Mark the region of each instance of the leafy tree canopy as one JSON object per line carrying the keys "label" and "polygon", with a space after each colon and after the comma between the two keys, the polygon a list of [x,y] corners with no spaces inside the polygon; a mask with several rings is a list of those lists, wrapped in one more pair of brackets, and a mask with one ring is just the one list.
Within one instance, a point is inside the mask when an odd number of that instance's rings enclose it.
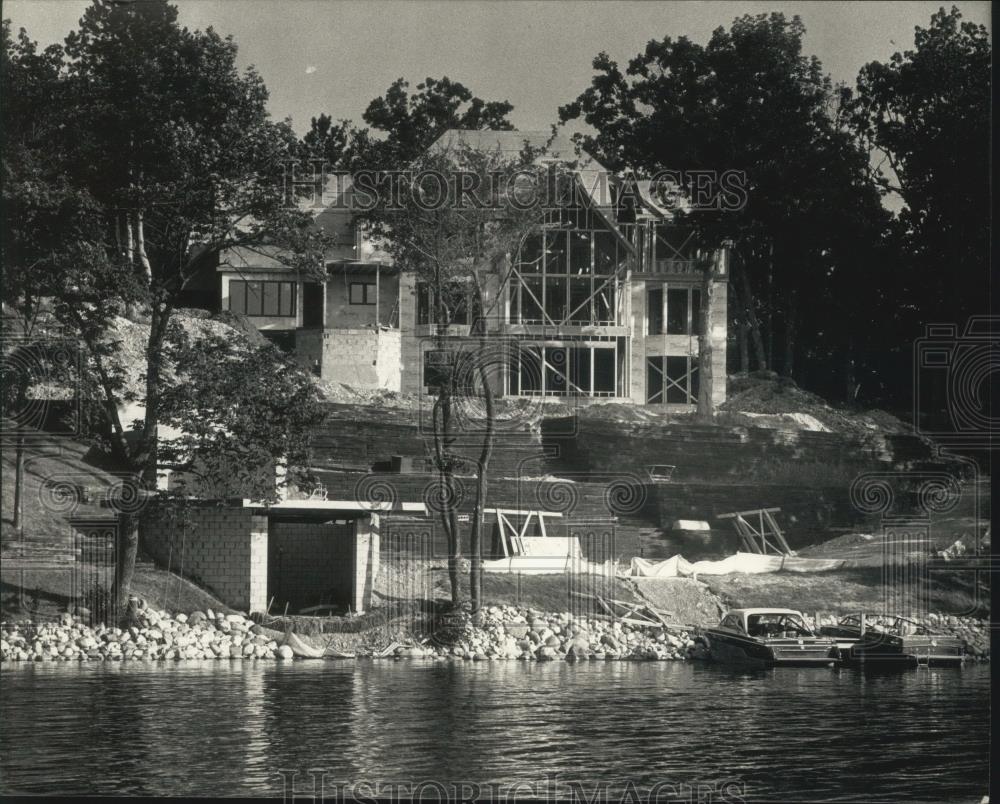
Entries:
{"label": "leafy tree canopy", "polygon": [[356,161],[358,165],[373,169],[386,170],[405,166],[424,152],[446,130],[455,128],[472,129],[511,130],[514,126],[507,118],[514,106],[506,101],[484,101],[462,84],[445,77],[438,79],[428,77],[416,86],[416,92],[409,92],[409,84],[403,77],[394,81],[383,96],[372,100],[362,118],[373,129],[385,135],[383,140],[366,131],[360,132],[355,141]]}
{"label": "leafy tree canopy", "polygon": [[931,17],[929,28],[916,28],[914,49],[895,54],[886,62],[867,63],[858,78],[854,125],[885,168],[877,178],[884,192],[896,194],[902,201],[900,246],[912,259],[906,273],[902,300],[915,311],[932,308],[942,320],[957,321],[982,310],[988,254],[990,211],[990,166],[991,49],[989,33],[984,26],[963,21],[958,8],[941,9]]}

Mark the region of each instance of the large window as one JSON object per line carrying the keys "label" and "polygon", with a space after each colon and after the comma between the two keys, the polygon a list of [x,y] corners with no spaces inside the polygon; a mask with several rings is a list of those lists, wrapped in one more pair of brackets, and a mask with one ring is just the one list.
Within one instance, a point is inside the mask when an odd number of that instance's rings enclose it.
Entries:
{"label": "large window", "polygon": [[512,353],[509,368],[509,394],[517,396],[587,396],[610,397],[616,396],[618,383],[617,350],[613,342],[606,345],[546,345],[545,344],[520,344]]}
{"label": "large window", "polygon": [[228,285],[229,295],[229,310],[243,315],[256,317],[269,316],[291,317],[296,315],[296,283],[279,281],[255,281],[231,280]]}
{"label": "large window", "polygon": [[696,404],[699,392],[698,358],[694,356],[656,356],[647,358],[647,404]]}
{"label": "large window", "polygon": [[[594,229],[547,230],[527,241],[521,251],[516,265],[517,273],[510,282],[510,322],[531,325],[614,325],[618,323],[617,302],[617,273],[626,256],[624,247],[610,230]],[[594,226],[593,220],[586,220],[587,225]]]}
{"label": "large window", "polygon": [[375,305],[377,297],[377,285],[374,283],[361,283],[351,282],[349,288],[349,301],[350,305]]}
{"label": "large window", "polygon": [[696,337],[700,334],[701,322],[701,292],[698,287],[654,285],[647,288],[647,335],[667,334],[672,335],[684,335]]}

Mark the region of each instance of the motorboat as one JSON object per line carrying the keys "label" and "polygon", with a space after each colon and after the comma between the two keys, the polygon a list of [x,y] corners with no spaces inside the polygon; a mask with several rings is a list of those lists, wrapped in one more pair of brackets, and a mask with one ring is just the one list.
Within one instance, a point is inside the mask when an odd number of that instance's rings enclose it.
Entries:
{"label": "motorboat", "polygon": [[722,618],[718,626],[708,629],[706,633],[711,658],[716,662],[767,667],[790,665],[803,666],[830,666],[836,662],[836,642],[832,637],[816,634],[806,623],[801,613],[790,609],[768,608],[732,609]]}
{"label": "motorboat", "polygon": [[910,667],[921,666],[960,666],[964,659],[964,647],[960,638],[934,633],[923,624],[899,615],[870,615],[862,612],[845,616],[834,626],[826,626],[820,629],[820,633],[835,640],[840,661],[846,665],[868,665]]}

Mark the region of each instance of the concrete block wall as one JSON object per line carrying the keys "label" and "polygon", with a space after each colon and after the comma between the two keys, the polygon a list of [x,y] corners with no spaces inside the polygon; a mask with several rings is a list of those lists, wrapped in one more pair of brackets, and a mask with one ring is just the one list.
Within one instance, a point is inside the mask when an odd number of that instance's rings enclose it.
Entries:
{"label": "concrete block wall", "polygon": [[379,571],[380,541],[380,517],[376,513],[371,516],[359,519],[354,524],[354,553],[352,566],[354,574],[351,605],[354,612],[363,612],[371,606],[374,583]]}
{"label": "concrete block wall", "polygon": [[248,508],[206,506],[189,508],[181,514],[164,514],[145,517],[140,528],[141,548],[160,564],[206,588],[228,606],[241,611],[264,611],[267,604],[267,549],[268,533],[267,518]]}
{"label": "concrete block wall", "polygon": [[347,384],[358,388],[381,389],[399,392],[402,370],[401,335],[398,329],[327,329],[322,332],[322,344],[321,375],[324,379]]}

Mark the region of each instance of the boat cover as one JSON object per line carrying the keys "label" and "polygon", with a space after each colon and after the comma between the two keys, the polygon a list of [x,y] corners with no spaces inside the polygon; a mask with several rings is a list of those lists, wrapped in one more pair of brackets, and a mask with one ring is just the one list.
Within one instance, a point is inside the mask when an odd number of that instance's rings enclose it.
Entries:
{"label": "boat cover", "polygon": [[739,552],[724,559],[714,561],[704,560],[692,563],[687,561],[679,554],[663,561],[656,562],[636,557],[631,558],[630,575],[640,577],[687,577],[695,575],[725,575],[734,573],[757,574],[782,571],[803,572],[814,572],[834,570],[842,567],[845,561],[837,559],[816,559]]}

